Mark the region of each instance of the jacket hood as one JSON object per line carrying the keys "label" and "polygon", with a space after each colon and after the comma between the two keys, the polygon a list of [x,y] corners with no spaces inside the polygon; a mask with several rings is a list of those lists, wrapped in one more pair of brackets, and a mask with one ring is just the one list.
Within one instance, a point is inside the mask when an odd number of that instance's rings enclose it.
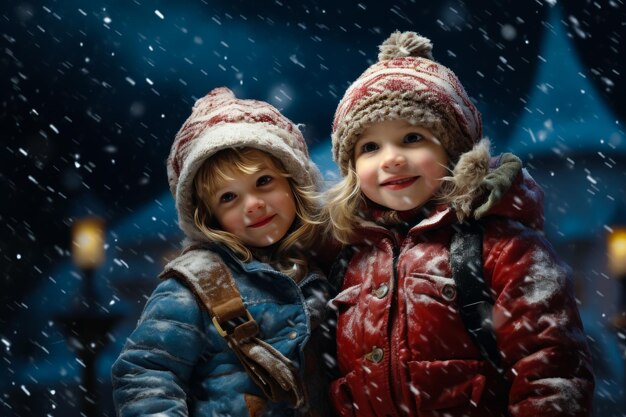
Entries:
{"label": "jacket hood", "polygon": [[488,140],[483,140],[472,149],[462,156],[453,171],[453,176],[448,178],[457,190],[461,190],[458,197],[452,197],[450,203],[460,221],[470,217],[478,220],[489,215],[500,216],[519,221],[530,228],[542,230],[544,223],[543,200],[544,194],[541,188],[522,165],[521,159],[510,153],[505,153],[495,157],[491,157],[489,151],[489,144]]}
{"label": "jacket hood", "polygon": [[186,244],[206,242],[207,238],[195,224],[194,217],[196,206],[193,200],[194,190],[194,179],[201,166],[216,153],[225,149],[250,147],[266,153],[278,159],[296,183],[303,187],[320,188],[322,177],[317,167],[310,158],[306,142],[298,126],[268,103],[256,100],[238,99],[230,89],[221,86],[211,91],[205,96],[195,102],[191,113],[176,135],[167,160],[168,183],[176,205],[179,226],[186,236]]}

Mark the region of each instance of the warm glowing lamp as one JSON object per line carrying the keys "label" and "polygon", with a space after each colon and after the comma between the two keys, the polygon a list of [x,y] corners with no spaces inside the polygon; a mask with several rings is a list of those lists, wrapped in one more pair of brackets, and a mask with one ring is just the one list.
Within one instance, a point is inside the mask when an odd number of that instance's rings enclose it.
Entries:
{"label": "warm glowing lamp", "polygon": [[80,388],[84,388],[81,398],[81,415],[90,416],[98,416],[97,385],[95,366],[97,355],[106,342],[105,334],[121,319],[119,315],[104,313],[99,306],[94,287],[93,279],[96,270],[105,260],[105,223],[103,219],[96,217],[75,219],[71,229],[72,247],[72,256],[75,264],[82,273],[83,285],[79,290],[77,299],[79,303],[71,310],[56,317],[57,321],[63,324],[69,346],[73,349],[83,366]]}
{"label": "warm glowing lamp", "polygon": [[105,224],[102,219],[94,217],[79,219],[74,222],[72,226],[72,252],[74,263],[82,270],[94,270],[104,262],[105,255],[104,246],[104,232]]}
{"label": "warm glowing lamp", "polygon": [[[626,227],[621,226],[619,227],[613,227],[610,234],[607,237],[607,250],[609,271],[614,278],[619,280],[619,285],[621,293],[619,303],[619,312],[613,319],[613,325],[618,332],[618,335],[622,341],[626,333]],[[624,348],[623,341],[622,343],[622,348]],[[626,350],[623,351],[626,355]]]}
{"label": "warm glowing lamp", "polygon": [[626,279],[626,227],[622,227],[618,228],[613,228],[611,233],[608,236],[608,251],[609,269],[613,277],[620,279]]}

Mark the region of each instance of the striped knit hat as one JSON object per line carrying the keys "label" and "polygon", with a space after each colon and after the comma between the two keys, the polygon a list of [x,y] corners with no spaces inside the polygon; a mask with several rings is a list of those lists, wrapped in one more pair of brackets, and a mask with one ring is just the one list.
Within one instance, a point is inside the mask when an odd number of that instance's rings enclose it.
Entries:
{"label": "striped knit hat", "polygon": [[314,186],[318,190],[321,183],[321,175],[315,164],[310,160],[306,143],[298,127],[271,105],[262,101],[237,99],[229,88],[221,87],[213,90],[204,97],[196,101],[191,114],[176,135],[167,162],[167,170],[169,186],[174,197],[179,218],[179,225],[190,241],[203,241],[207,239],[197,228],[194,223],[194,206],[192,201],[194,177],[204,161],[222,149],[250,147],[264,151],[281,161],[285,168],[292,176],[296,183],[302,186]]}
{"label": "striped knit hat", "polygon": [[455,75],[450,69],[434,61],[432,55],[432,42],[414,32],[400,32],[396,31],[379,47],[380,51],[377,62],[367,69],[348,89],[339,104],[334,118],[332,139],[334,160],[339,164],[343,176],[347,174],[349,162],[353,156],[353,149],[358,137],[370,124],[395,119],[404,119],[412,124],[428,128],[439,140],[453,162],[456,162],[461,154],[472,149],[482,136],[482,124],[480,114],[468,97],[464,89]]}

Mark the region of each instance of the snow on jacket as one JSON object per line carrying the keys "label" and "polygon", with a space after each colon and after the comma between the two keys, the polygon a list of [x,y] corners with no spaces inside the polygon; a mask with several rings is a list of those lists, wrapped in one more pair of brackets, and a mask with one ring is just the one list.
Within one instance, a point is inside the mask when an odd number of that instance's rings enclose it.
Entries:
{"label": "snow on jacket", "polygon": [[356,237],[340,291],[332,303],[338,309],[337,332],[338,367],[342,376],[331,384],[331,396],[336,411],[342,416],[448,416],[493,416],[508,415],[517,417],[586,416],[591,413],[591,401],[594,383],[589,353],[576,305],[569,268],[559,259],[543,234],[543,192],[524,169],[517,175],[508,191],[491,206],[482,220],[484,277],[491,288],[494,301],[493,319],[497,341],[508,383],[502,380],[493,367],[484,360],[464,327],[456,302],[456,288],[449,263],[449,248],[454,225],[457,221],[455,211],[444,205],[438,206],[403,236],[370,222],[364,222]]}
{"label": "snow on jacket", "polygon": [[[169,278],[159,284],[147,302],[138,324],[112,368],[115,405],[121,417],[148,416],[146,415],[211,417],[218,416],[292,416],[301,415],[285,403],[275,403],[265,400],[261,391],[248,376],[235,354],[217,332],[208,313],[189,288],[177,279]],[[329,293],[326,278],[312,272],[298,283],[264,263],[254,260],[243,264],[230,250],[214,245],[214,252],[218,253],[230,270],[246,307],[260,327],[260,337],[292,361],[302,375],[304,359],[310,362],[317,360],[306,346],[319,332],[313,332],[312,323],[319,320]],[[324,400],[316,397],[324,388],[312,386],[315,376],[307,376],[313,406],[321,406]]]}

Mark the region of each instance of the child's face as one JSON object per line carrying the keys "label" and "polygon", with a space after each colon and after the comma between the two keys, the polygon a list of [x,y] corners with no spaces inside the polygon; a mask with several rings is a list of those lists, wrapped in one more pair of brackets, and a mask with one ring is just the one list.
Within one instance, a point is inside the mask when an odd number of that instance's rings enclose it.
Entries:
{"label": "child's face", "polygon": [[429,200],[441,185],[441,178],[446,175],[448,160],[446,152],[428,129],[412,125],[405,120],[400,119],[381,122],[371,125],[363,132],[354,149],[355,169],[360,181],[362,192],[372,201],[387,208],[400,211],[410,210],[421,206]]}
{"label": "child's face", "polygon": [[209,205],[222,229],[237,236],[246,246],[257,247],[265,247],[277,242],[283,238],[295,220],[296,214],[295,201],[288,180],[279,173],[270,158],[265,157],[266,161],[258,172],[250,174],[233,169],[228,172],[230,179],[225,179],[218,184],[210,200]]}

